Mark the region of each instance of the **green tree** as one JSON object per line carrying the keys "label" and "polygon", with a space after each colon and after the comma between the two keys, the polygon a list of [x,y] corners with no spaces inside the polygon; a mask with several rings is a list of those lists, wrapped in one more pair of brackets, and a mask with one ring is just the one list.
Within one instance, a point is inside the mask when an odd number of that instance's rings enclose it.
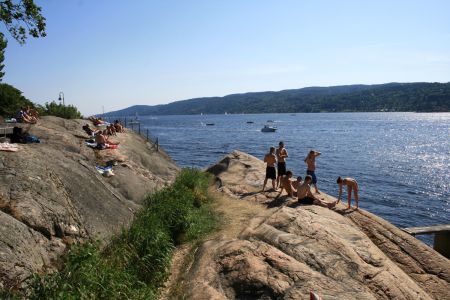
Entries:
{"label": "green tree", "polygon": [[0,82],[1,82],[5,73],[3,72],[4,64],[3,65],[4,59],[4,52],[6,48],[7,44],[7,40],[4,38],[4,34],[0,32]]}
{"label": "green tree", "polygon": [[7,29],[10,33],[20,44],[24,44],[28,35],[37,38],[46,36],[45,29],[46,26],[45,19],[41,14],[41,8],[35,4],[33,0],[21,0],[17,1],[9,0],[0,0],[0,19],[5,25]]}
{"label": "green tree", "polygon": [[47,102],[44,106],[40,106],[39,105],[38,110],[41,115],[48,115],[55,116],[68,119],[81,119],[82,117],[81,113],[80,113],[76,107],[72,105],[68,105],[58,104],[53,101],[49,103]]}
{"label": "green tree", "polygon": [[23,106],[27,106],[34,107],[33,103],[22,95],[22,92],[10,85],[4,83],[0,83],[0,116],[9,117],[13,117],[19,108]]}
{"label": "green tree", "polygon": [[[41,8],[35,4],[33,0],[20,0],[16,1],[10,0],[0,0],[0,20],[14,39],[22,45],[24,44],[28,36],[36,38],[46,36],[45,28],[46,26],[45,19],[41,13]],[[7,45],[7,41],[4,34],[0,32],[0,82],[4,75],[3,69],[4,53]]]}

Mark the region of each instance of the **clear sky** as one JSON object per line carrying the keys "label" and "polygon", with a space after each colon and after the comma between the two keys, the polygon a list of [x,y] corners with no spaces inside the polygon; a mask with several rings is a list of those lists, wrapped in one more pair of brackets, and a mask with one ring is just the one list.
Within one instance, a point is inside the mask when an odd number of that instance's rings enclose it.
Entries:
{"label": "clear sky", "polygon": [[159,104],[201,96],[221,96],[232,93],[289,89],[310,86],[323,86],[347,84],[426,81],[450,82],[450,0],[389,0],[364,1],[282,0],[203,0],[158,1],[140,0],[37,0],[47,20],[47,38],[31,39],[22,47],[10,37],[6,53],[4,81],[20,89],[32,101],[40,103],[57,99],[60,91],[64,91],[66,103],[77,105],[84,115],[101,112],[103,105],[107,112],[137,104]]}

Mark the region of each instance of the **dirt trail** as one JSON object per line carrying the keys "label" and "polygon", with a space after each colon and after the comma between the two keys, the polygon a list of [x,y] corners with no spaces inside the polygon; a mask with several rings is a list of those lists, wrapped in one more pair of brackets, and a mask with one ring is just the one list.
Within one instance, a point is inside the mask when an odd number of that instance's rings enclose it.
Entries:
{"label": "dirt trail", "polygon": [[[267,217],[273,213],[276,208],[269,208],[265,205],[231,197],[219,191],[217,191],[215,187],[211,187],[210,192],[214,199],[214,208],[219,216],[221,228],[210,235],[204,240],[219,239],[232,239],[237,237],[248,225],[250,220],[256,217]],[[160,300],[177,299],[183,299],[182,290],[182,286],[185,280],[186,271],[188,270],[192,262],[194,253],[199,244],[191,245],[183,245],[177,248],[174,253],[170,270],[170,275],[161,291]]]}

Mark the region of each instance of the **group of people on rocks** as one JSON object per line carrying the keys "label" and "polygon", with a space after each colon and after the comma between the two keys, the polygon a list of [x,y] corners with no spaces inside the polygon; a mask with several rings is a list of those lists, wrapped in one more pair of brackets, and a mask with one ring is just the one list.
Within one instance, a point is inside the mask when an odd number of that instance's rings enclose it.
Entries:
{"label": "group of people on rocks", "polygon": [[34,109],[29,106],[27,107],[21,107],[17,112],[15,116],[16,122],[19,123],[23,123],[36,124],[38,119],[39,119],[39,113]]}
{"label": "group of people on rocks", "polygon": [[[97,126],[101,125],[105,125],[107,127],[103,130],[98,129],[92,129],[89,124],[85,124],[82,128],[89,136],[95,138],[96,148],[101,150],[106,149],[111,145],[117,145],[120,143],[113,142],[108,138],[111,136],[117,136],[117,133],[121,133],[125,131],[124,127],[119,120],[115,120],[114,123],[107,123],[100,119],[102,118],[89,117],[89,121],[90,119]],[[96,122],[93,121],[96,120]]]}
{"label": "group of people on rocks", "polygon": [[353,191],[357,209],[359,205],[358,190],[358,182],[353,178],[348,177],[344,178],[338,177],[336,182],[339,186],[339,192],[338,201],[331,203],[325,202],[314,195],[311,191],[311,185],[313,185],[316,194],[320,194],[317,184],[317,178],[315,173],[316,169],[316,158],[322,154],[320,152],[313,150],[310,151],[304,160],[307,166],[306,175],[304,179],[299,175],[294,182],[292,179],[293,175],[292,171],[286,169],[286,160],[289,156],[283,142],[281,141],[278,148],[270,147],[269,152],[265,155],[264,160],[266,164],[266,174],[262,190],[264,191],[268,180],[272,180],[272,187],[274,191],[279,191],[281,195],[285,190],[289,197],[296,197],[299,203],[307,205],[313,204],[325,207],[331,208],[341,201],[343,186],[347,186],[348,198],[348,208],[351,208],[351,196]]}

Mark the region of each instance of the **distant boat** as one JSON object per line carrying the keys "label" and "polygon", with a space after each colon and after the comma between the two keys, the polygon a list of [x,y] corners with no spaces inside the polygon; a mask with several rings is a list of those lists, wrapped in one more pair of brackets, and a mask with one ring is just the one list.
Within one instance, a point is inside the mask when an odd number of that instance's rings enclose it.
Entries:
{"label": "distant boat", "polygon": [[274,121],[272,120],[267,120],[267,123],[274,123]]}
{"label": "distant boat", "polygon": [[206,126],[213,126],[216,124],[214,123],[206,123]]}
{"label": "distant boat", "polygon": [[129,121],[128,124],[132,125],[137,124],[141,123],[140,122],[138,117],[138,113],[136,111],[136,114],[134,120]]}
{"label": "distant boat", "polygon": [[247,121],[246,123],[249,124],[253,124],[255,122],[251,121]]}
{"label": "distant boat", "polygon": [[276,128],[271,126],[265,125],[264,126],[261,130],[261,132],[274,132],[278,129]]}
{"label": "distant boat", "polygon": [[296,116],[296,114],[291,114],[291,116]]}
{"label": "distant boat", "polygon": [[224,115],[228,115],[227,111],[226,113],[225,111]]}

